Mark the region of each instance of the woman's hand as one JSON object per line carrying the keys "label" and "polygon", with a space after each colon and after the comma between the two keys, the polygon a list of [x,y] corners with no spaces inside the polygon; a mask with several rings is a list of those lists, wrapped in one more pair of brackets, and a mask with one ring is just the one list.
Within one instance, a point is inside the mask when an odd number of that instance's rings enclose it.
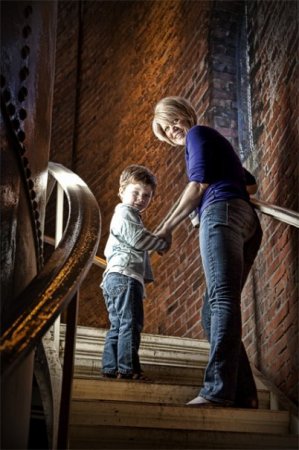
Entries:
{"label": "woman's hand", "polygon": [[253,195],[257,192],[257,188],[258,188],[257,184],[252,184],[254,185],[246,185],[246,189],[249,195]]}

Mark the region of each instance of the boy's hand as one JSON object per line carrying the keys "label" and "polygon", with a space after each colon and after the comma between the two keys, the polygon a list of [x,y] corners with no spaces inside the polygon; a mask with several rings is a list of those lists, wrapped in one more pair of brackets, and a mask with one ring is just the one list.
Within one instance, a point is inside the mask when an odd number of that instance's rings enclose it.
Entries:
{"label": "boy's hand", "polygon": [[162,230],[157,232],[156,235],[165,240],[167,244],[167,246],[165,249],[157,251],[159,255],[162,255],[167,252],[168,252],[171,247],[172,243],[172,233],[162,228]]}
{"label": "boy's hand", "polygon": [[162,250],[157,251],[157,253],[161,256],[168,252],[171,247],[171,242],[167,242],[167,247],[166,247]]}

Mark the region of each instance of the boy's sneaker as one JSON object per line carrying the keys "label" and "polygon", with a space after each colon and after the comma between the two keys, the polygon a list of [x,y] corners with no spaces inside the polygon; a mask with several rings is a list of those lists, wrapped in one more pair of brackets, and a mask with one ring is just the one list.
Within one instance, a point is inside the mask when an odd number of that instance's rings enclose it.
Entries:
{"label": "boy's sneaker", "polygon": [[131,374],[126,374],[118,373],[116,378],[119,379],[132,379],[133,375]]}
{"label": "boy's sneaker", "polygon": [[115,373],[108,373],[102,372],[102,377],[107,378],[117,378],[117,374]]}
{"label": "boy's sneaker", "polygon": [[118,373],[117,375],[117,379],[128,379],[144,381],[152,381],[147,377],[145,376],[143,372],[140,372],[131,374],[126,374]]}

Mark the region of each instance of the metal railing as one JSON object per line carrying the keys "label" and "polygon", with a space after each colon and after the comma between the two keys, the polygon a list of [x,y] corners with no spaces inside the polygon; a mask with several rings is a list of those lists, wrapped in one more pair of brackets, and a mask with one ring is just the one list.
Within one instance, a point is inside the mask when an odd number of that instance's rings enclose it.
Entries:
{"label": "metal railing", "polygon": [[[62,378],[62,383],[58,430],[57,447],[61,449],[68,447],[68,433],[74,358],[74,353],[78,304],[78,293],[80,285],[87,273],[93,261],[98,246],[100,235],[100,214],[98,205],[93,195],[87,186],[78,176],[59,164],[49,163],[49,173],[55,180],[58,186],[58,198],[65,195],[68,205],[68,215],[64,231],[58,223],[57,230],[56,248],[41,271],[29,285],[14,302],[17,307],[15,316],[11,317],[9,323],[3,325],[2,334],[0,341],[2,377],[6,377],[33,351],[62,312],[67,311],[66,325],[67,329]],[[59,215],[63,214],[63,208],[59,207]]]}

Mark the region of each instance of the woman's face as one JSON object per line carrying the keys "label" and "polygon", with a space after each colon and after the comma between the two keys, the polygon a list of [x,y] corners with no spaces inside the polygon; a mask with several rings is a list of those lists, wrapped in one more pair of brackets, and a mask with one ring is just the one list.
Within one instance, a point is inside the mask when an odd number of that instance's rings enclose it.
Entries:
{"label": "woman's face", "polygon": [[189,129],[189,125],[185,119],[174,119],[173,121],[166,124],[162,126],[163,129],[165,134],[170,141],[175,145],[184,146],[186,142],[186,136]]}

